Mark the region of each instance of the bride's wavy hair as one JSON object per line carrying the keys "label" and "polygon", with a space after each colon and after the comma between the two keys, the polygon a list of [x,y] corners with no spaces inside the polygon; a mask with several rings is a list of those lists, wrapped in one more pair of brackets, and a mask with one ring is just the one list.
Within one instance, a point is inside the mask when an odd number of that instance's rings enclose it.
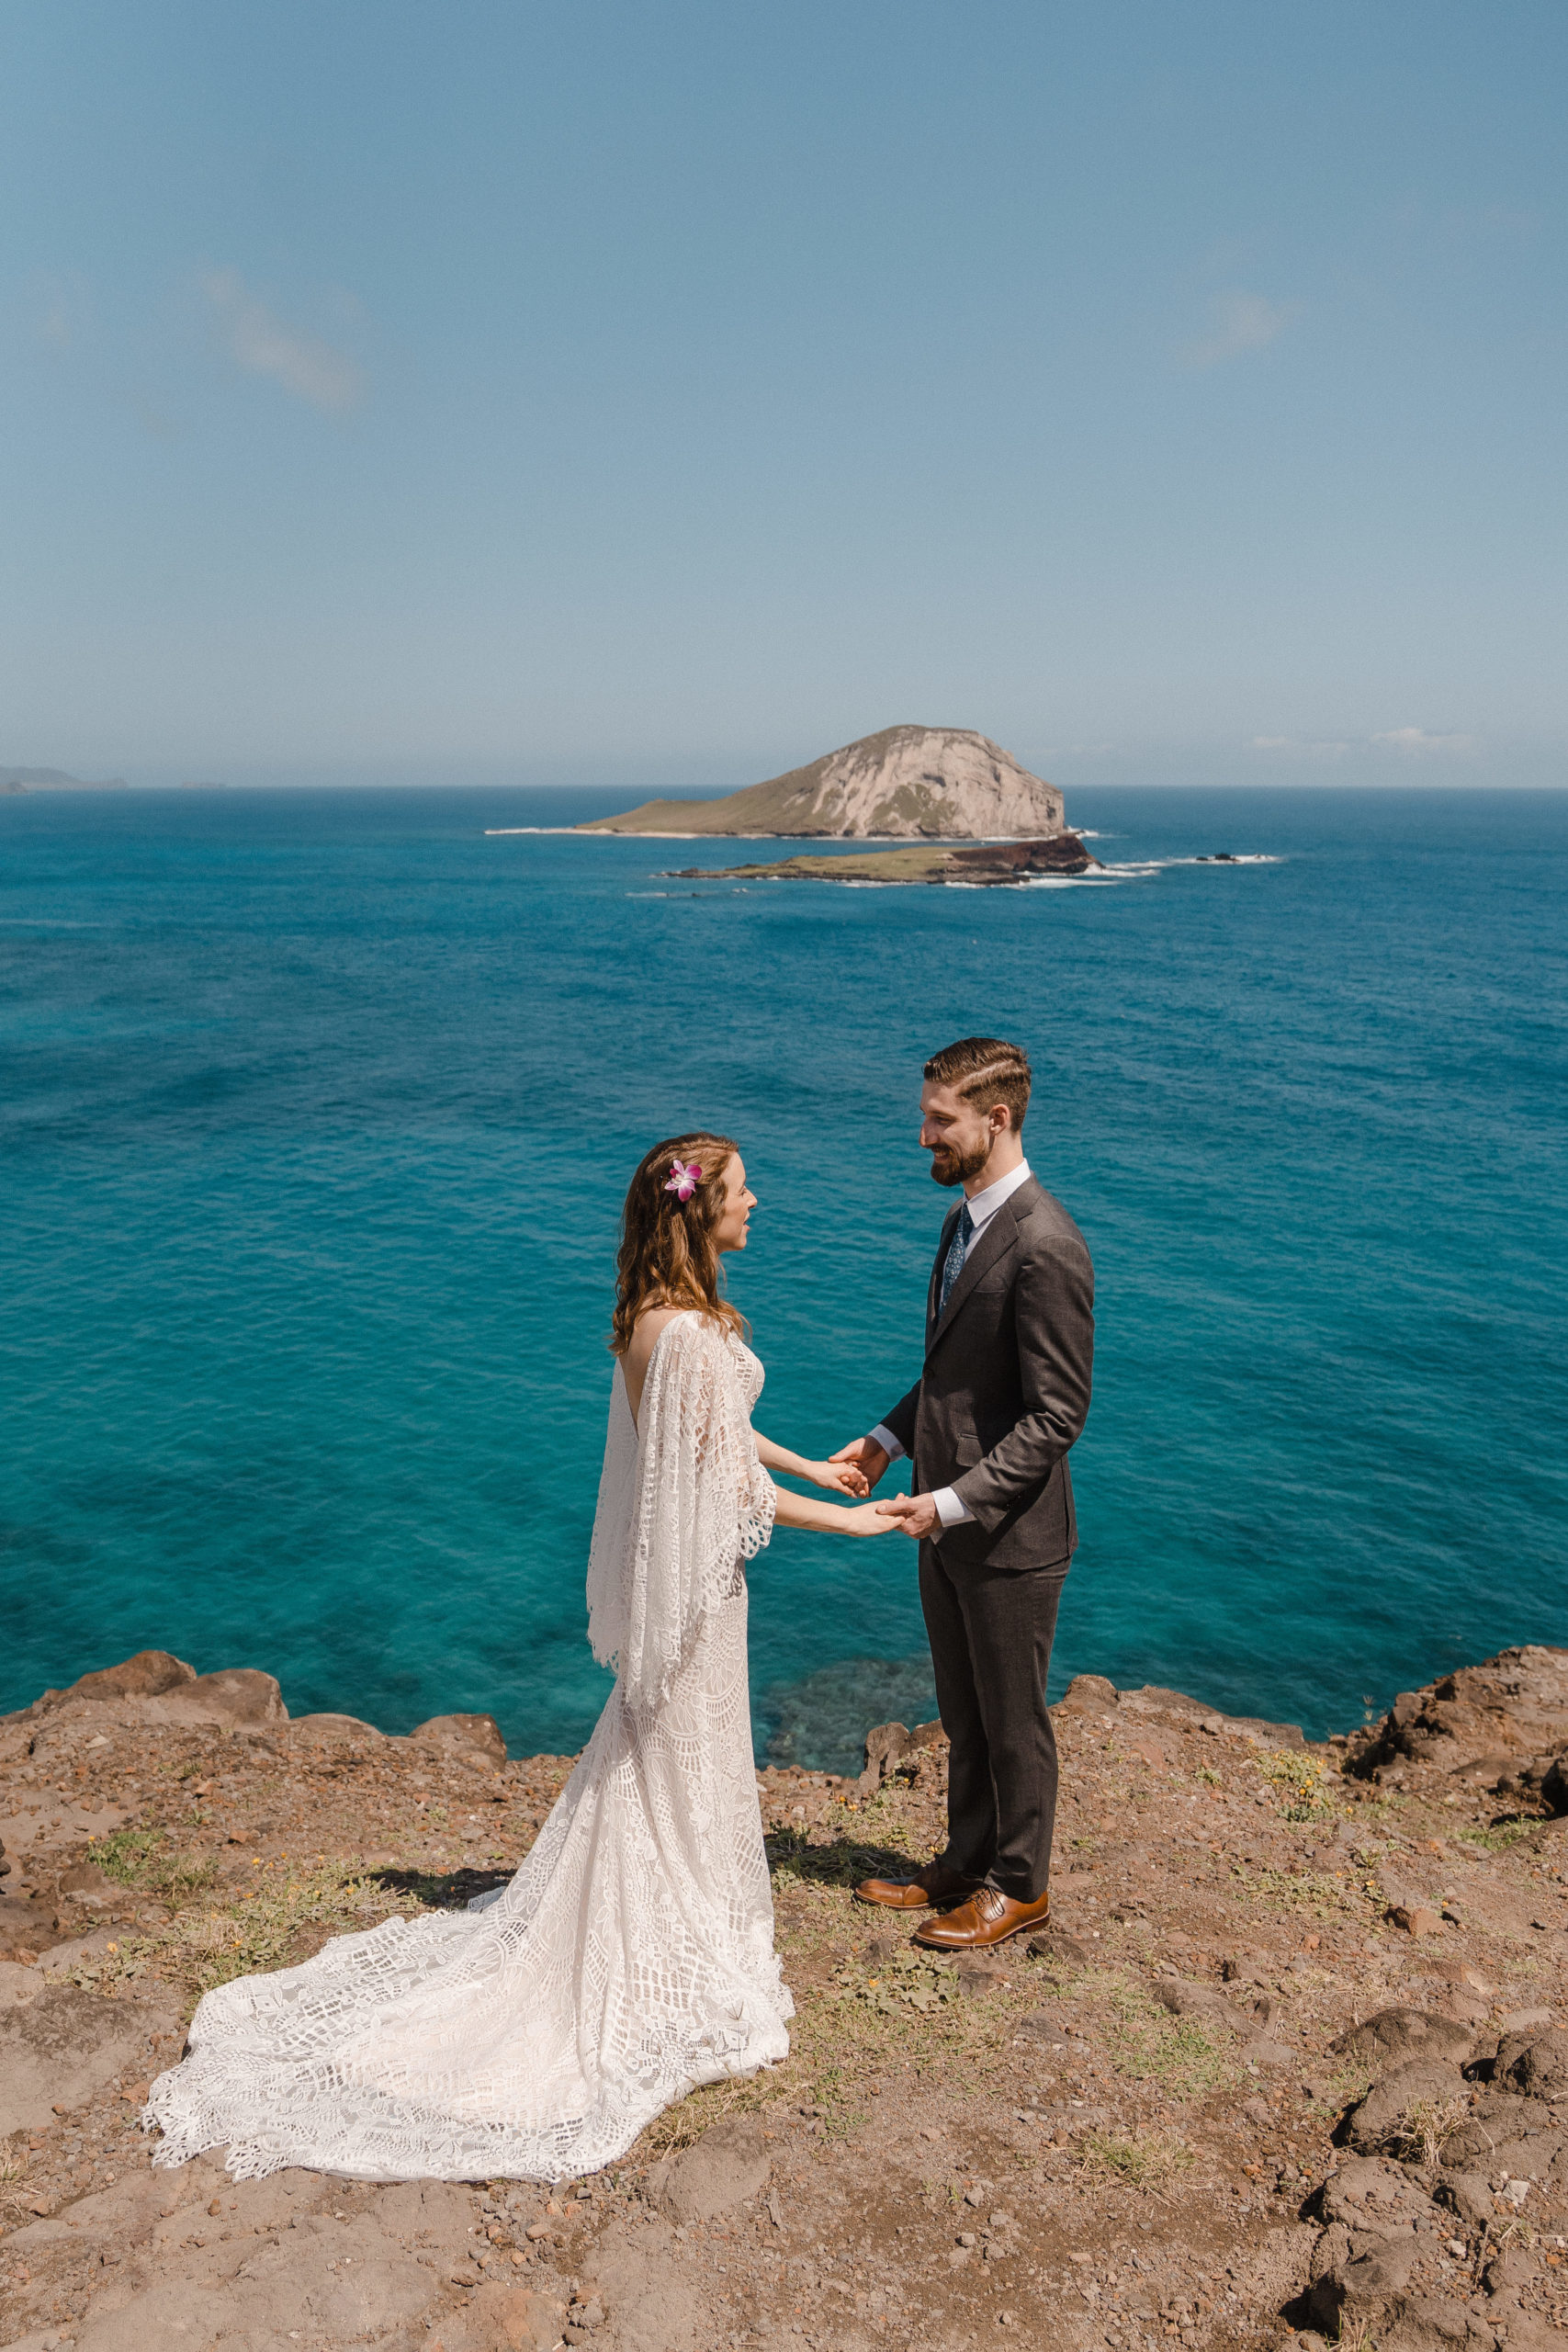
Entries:
{"label": "bride's wavy hair", "polygon": [[[647,1308],[670,1306],[699,1311],[745,1336],[750,1329],[737,1309],[721,1295],[720,1260],[713,1234],[725,1202],[725,1170],[739,1148],[732,1138],[696,1130],[663,1140],[651,1148],[638,1166],[626,1193],[617,1260],[617,1291],[609,1348],[619,1357],[630,1347],[637,1317]],[[684,1168],[695,1161],[702,1170],[701,1180],[684,1201],[667,1188],[676,1160]]]}

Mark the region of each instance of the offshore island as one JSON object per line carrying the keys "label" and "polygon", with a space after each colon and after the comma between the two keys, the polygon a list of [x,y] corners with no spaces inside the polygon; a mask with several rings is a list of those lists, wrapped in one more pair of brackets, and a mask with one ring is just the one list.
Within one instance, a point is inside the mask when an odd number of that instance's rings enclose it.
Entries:
{"label": "offshore island", "polygon": [[807,855],[721,869],[682,869],[682,878],[827,880],[846,883],[997,885],[1020,883],[1038,875],[1078,875],[1097,865],[1079,837],[1066,827],[1063,795],[995,742],[973,730],[900,724],[856,741],[800,768],[717,799],[660,799],[575,830],[668,838],[701,836],[877,841],[913,845],[868,851],[863,856]]}

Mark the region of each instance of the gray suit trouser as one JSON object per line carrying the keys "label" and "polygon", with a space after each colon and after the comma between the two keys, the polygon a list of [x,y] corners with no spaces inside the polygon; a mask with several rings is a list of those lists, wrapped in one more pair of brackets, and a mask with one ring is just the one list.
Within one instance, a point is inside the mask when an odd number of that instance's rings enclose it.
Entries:
{"label": "gray suit trouser", "polygon": [[1071,1562],[1065,1560],[1033,1569],[943,1568],[941,1544],[926,1540],[919,1544],[919,1586],[942,1722],[950,1740],[948,1845],[941,1860],[956,1873],[990,1883],[1015,1900],[1032,1902],[1047,1890],[1058,1784],[1057,1748],[1044,1695],[1060,1595]]}

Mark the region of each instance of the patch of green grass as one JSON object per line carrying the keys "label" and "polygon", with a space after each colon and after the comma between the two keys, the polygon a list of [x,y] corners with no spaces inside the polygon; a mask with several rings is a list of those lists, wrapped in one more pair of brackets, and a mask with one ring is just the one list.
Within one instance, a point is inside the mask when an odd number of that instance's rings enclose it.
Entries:
{"label": "patch of green grass", "polygon": [[1158,2188],[1188,2168],[1193,2161],[1192,2152],[1170,2132],[1152,2132],[1140,2134],[1092,2132],[1081,2143],[1081,2165],[1086,2171],[1116,2179],[1138,2190]]}
{"label": "patch of green grass", "polygon": [[876,1843],[839,1832],[826,1842],[814,1844],[805,1825],[771,1831],[765,1840],[772,1874],[780,1884],[793,1881],[813,1886],[848,1890],[865,1878],[902,1871],[916,1849],[910,1831],[895,1817],[875,1821]]}
{"label": "patch of green grass", "polygon": [[109,1877],[140,1892],[153,1894],[175,1903],[183,1902],[212,1884],[217,1875],[216,1863],[205,1858],[183,1856],[172,1849],[162,1831],[127,1829],[90,1843],[90,1858]]}
{"label": "patch of green grass", "polygon": [[1460,1828],[1455,1834],[1459,1840],[1491,1852],[1505,1852],[1531,1837],[1542,1826],[1542,1816],[1506,1818],[1488,1826],[1470,1826]]}
{"label": "patch of green grass", "polygon": [[144,1883],[156,1855],[161,1851],[166,1842],[160,1831],[124,1829],[92,1842],[92,1860],[108,1876],[124,1884],[137,1886]]}
{"label": "patch of green grass", "polygon": [[1339,2067],[1314,2076],[1318,2106],[1336,2113],[1360,2100],[1369,2089],[1372,2077],[1370,2068],[1352,2066]]}
{"label": "patch of green grass", "polygon": [[318,1861],[310,1865],[271,1864],[254,1888],[239,1891],[224,1907],[193,1906],[154,1931],[112,1942],[105,1953],[65,1973],[69,1980],[87,1989],[110,1992],[149,1977],[175,1980],[201,1994],[239,1976],[274,1970],[288,1962],[298,1939],[308,1930],[322,1927],[334,1933],[353,1932],[394,1912],[418,1908],[406,1898],[389,1900],[385,1888],[342,1865]]}
{"label": "patch of green grass", "polygon": [[1108,1997],[1113,2021],[1109,2037],[1111,2052],[1119,2071],[1138,2080],[1157,2082],[1171,2097],[1184,2100],[1203,2097],[1232,2077],[1234,2067],[1197,2018],[1175,2017],[1153,2001],[1138,1982],[1110,1972],[1100,1988]]}
{"label": "patch of green grass", "polygon": [[1276,1791],[1281,1817],[1288,1821],[1298,1822],[1337,1817],[1339,1810],[1327,1786],[1327,1768],[1321,1759],[1308,1752],[1285,1750],[1273,1753],[1259,1764],[1260,1774]]}
{"label": "patch of green grass", "polygon": [[[847,2105],[868,2079],[912,2061],[928,2082],[953,2078],[969,2093],[990,2085],[1010,2070],[1011,2017],[1038,1998],[1038,1980],[960,1993],[953,1963],[912,1950],[875,1965],[839,1958],[827,1984],[807,1982],[789,1962],[788,1949],[800,1943],[792,1936],[786,1942],[786,1971],[796,2002],[789,2061],[772,2076],[782,2091],[792,2092],[802,2078],[816,2081],[826,2102],[831,2084],[840,2086],[825,2127],[829,2132],[849,2128],[854,2119]],[[842,1954],[842,1929],[829,1947]]]}
{"label": "patch of green grass", "polygon": [[1382,1905],[1382,1892],[1375,1880],[1343,1877],[1319,1871],[1291,1872],[1233,1863],[1231,1875],[1249,1900],[1319,1918],[1360,1914],[1368,1901]]}
{"label": "patch of green grass", "polygon": [[884,2016],[891,2017],[912,2010],[927,2017],[952,2004],[956,1996],[956,1975],[950,1962],[945,1968],[925,1952],[912,1948],[896,1951],[887,1961],[869,1970],[847,1962],[837,1970],[828,1997],[836,2002],[862,2001]]}
{"label": "patch of green grass", "polygon": [[1374,1796],[1362,1797],[1355,1806],[1355,1817],[1371,1821],[1374,1827],[1400,1813],[1409,1809],[1412,1800],[1397,1792],[1385,1792]]}

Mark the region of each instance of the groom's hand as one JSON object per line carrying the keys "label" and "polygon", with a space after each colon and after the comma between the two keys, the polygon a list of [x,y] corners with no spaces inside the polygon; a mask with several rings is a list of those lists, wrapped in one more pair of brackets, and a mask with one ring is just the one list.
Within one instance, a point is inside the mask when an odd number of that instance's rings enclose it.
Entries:
{"label": "groom's hand", "polygon": [[869,1435],[852,1442],[828,1457],[832,1463],[850,1463],[857,1465],[865,1477],[868,1491],[875,1486],[888,1466],[890,1457]]}
{"label": "groom's hand", "polygon": [[876,1506],[881,1515],[899,1521],[902,1532],[911,1538],[921,1539],[930,1534],[941,1525],[934,1495],[927,1494],[891,1497]]}

